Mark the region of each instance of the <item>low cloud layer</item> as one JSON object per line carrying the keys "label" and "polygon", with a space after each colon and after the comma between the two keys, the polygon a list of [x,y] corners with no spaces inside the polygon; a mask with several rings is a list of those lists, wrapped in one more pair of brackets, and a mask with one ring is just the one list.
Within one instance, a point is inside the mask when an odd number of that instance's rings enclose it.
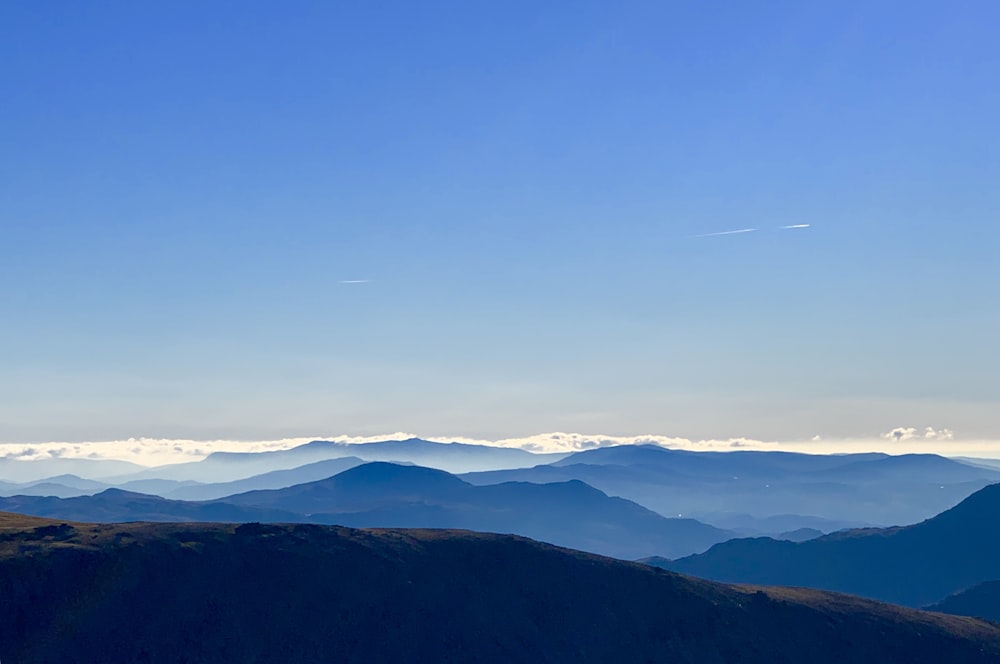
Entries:
{"label": "low cloud layer", "polygon": [[116,459],[146,465],[154,465],[199,460],[214,452],[230,451],[257,452],[287,449],[315,440],[324,440],[353,444],[405,439],[418,437],[437,442],[452,442],[524,449],[535,453],[558,452],[573,452],[623,444],[653,444],[671,448],[699,450],[723,450],[737,447],[756,449],[775,449],[777,444],[741,438],[695,441],[685,438],[654,435],[628,436],[587,435],[583,434],[558,432],[515,438],[492,440],[455,436],[431,436],[400,432],[374,436],[319,436],[263,441],[132,438],[126,440],[76,443],[41,443],[28,445],[0,444],[0,458],[28,460],[63,458]]}
{"label": "low cloud layer", "polygon": [[373,436],[314,436],[262,441],[133,438],[125,440],[99,442],[18,444],[0,442],[0,459],[33,460],[60,458],[114,459],[153,466],[203,459],[210,453],[224,451],[257,452],[287,449],[315,440],[325,440],[354,444],[419,437],[438,442],[455,442],[525,449],[532,452],[572,452],[625,444],[652,444],[670,448],[696,451],[777,450],[816,453],[838,453],[876,451],[898,454],[915,452],[973,456],[1000,457],[1000,441],[956,440],[955,434],[949,429],[898,427],[878,436],[852,439],[829,439],[818,436],[796,441],[767,441],[741,437],[703,440],[656,435],[620,436],[556,432],[513,438],[490,440],[456,436],[438,436],[396,432]]}

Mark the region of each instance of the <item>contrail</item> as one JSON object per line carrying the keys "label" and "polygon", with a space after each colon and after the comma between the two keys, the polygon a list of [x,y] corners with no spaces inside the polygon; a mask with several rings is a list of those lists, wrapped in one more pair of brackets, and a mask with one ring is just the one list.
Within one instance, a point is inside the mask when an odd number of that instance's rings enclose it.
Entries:
{"label": "contrail", "polygon": [[361,279],[357,280],[342,280],[338,282],[341,284],[362,284],[371,282],[367,279]]}
{"label": "contrail", "polygon": [[793,224],[795,225],[790,225],[782,226],[781,229],[796,229],[809,228],[811,224]]}
{"label": "contrail", "polygon": [[735,234],[740,234],[752,232],[755,232],[759,229],[755,228],[747,228],[735,230],[725,231],[709,233],[691,236],[695,238],[730,235]]}

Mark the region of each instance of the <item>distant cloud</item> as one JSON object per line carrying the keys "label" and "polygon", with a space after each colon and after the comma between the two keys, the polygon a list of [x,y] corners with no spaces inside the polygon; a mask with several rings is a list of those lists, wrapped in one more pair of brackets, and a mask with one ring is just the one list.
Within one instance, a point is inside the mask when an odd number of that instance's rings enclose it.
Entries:
{"label": "distant cloud", "polygon": [[949,441],[954,439],[954,433],[948,429],[936,429],[932,427],[926,427],[922,432],[915,427],[896,427],[890,431],[882,434],[881,438],[894,441],[925,440]]}
{"label": "distant cloud", "polygon": [[0,458],[11,459],[30,459],[38,455],[39,451],[33,447],[25,447],[18,450],[7,450]]}
{"label": "distant cloud", "polygon": [[[668,448],[710,451],[741,447],[753,449],[776,449],[776,443],[742,438],[732,438],[721,440],[694,440],[686,438],[659,435],[615,436],[558,432],[554,432],[518,438],[501,439],[493,441],[464,438],[446,439],[451,442],[461,442],[519,448],[534,452],[573,452],[619,445],[657,445]],[[433,437],[429,439],[444,441],[445,439]]]}
{"label": "distant cloud", "polygon": [[271,440],[234,440],[230,439],[208,440],[139,438],[110,441],[95,441],[76,443],[55,442],[26,444],[20,443],[0,443],[0,459],[31,461],[64,458],[116,459],[150,466],[199,460],[215,452],[258,452],[288,449],[316,440],[324,440],[346,443],[361,443],[414,438],[415,434],[395,432],[374,436],[349,436],[345,435],[300,437]]}
{"label": "distant cloud", "polygon": [[360,444],[389,440],[401,440],[418,437],[437,442],[452,442],[518,448],[533,452],[573,452],[625,444],[649,444],[678,449],[705,450],[725,450],[734,445],[751,449],[776,449],[776,444],[742,438],[719,440],[696,440],[658,435],[618,436],[556,432],[523,437],[494,440],[446,436],[420,435],[403,432],[395,432],[373,436],[316,436],[263,441],[229,440],[203,440],[136,438],[126,440],[76,443],[0,444],[0,457],[27,461],[52,459],[57,457],[72,458],[117,459],[150,466],[198,460],[214,452],[230,451],[257,452],[287,449],[315,440],[323,440],[352,444]]}
{"label": "distant cloud", "polygon": [[913,427],[897,427],[881,435],[883,439],[899,441],[910,440],[916,436],[916,429]]}
{"label": "distant cloud", "polygon": [[749,233],[758,231],[758,228],[745,228],[736,230],[722,231],[702,234],[691,236],[694,238],[703,238],[707,237],[731,235]]}

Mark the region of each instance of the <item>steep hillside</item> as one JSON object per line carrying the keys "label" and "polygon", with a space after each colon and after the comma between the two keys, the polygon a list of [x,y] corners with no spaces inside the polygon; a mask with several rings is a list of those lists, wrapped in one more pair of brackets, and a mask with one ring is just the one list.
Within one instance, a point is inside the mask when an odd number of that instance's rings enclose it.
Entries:
{"label": "steep hillside", "polygon": [[950,510],[916,525],[899,528],[846,531],[799,543],[762,538],[732,540],[715,546],[705,553],[673,561],[655,560],[654,564],[685,573],[726,582],[804,586],[840,591],[919,607],[940,600],[950,594],[978,583],[1000,578],[1000,483],[984,488]]}

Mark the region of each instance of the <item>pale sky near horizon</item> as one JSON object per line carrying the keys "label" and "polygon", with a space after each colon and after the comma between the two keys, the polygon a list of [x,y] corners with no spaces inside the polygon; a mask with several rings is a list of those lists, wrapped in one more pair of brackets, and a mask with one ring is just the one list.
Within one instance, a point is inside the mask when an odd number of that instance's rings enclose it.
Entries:
{"label": "pale sky near horizon", "polygon": [[259,440],[408,431],[427,437],[512,438],[552,431],[767,441],[876,439],[897,427],[953,431],[940,450],[962,440],[1000,441],[1000,224],[1000,85],[1000,4],[992,2],[430,2],[5,3],[0,11],[0,443],[154,439]]}

